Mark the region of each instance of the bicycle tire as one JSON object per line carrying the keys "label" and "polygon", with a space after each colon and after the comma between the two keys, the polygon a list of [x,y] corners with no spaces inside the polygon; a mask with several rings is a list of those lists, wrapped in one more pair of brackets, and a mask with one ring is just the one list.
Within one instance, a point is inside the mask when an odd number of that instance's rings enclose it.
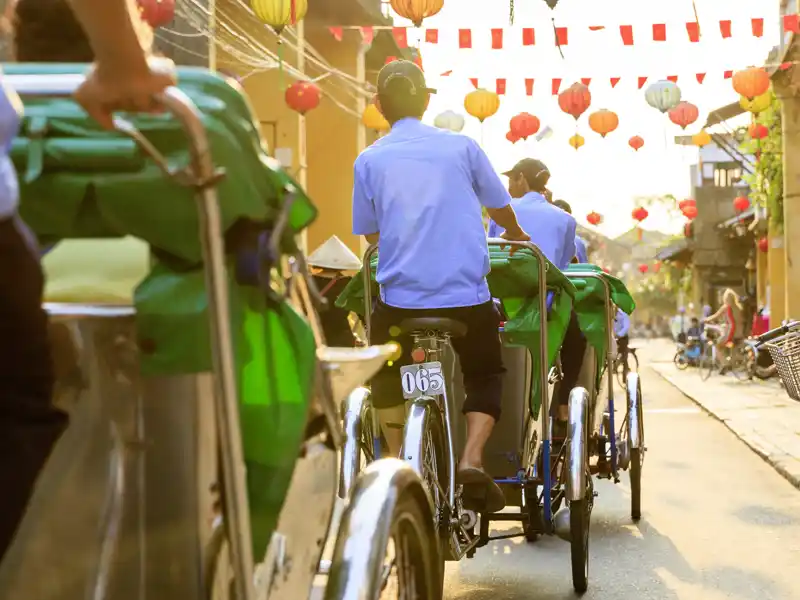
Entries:
{"label": "bicycle tire", "polygon": [[589,556],[590,502],[589,497],[579,500],[571,501],[569,505],[570,517],[570,534],[571,560],[573,587],[576,593],[583,594],[588,588],[589,562]]}
{"label": "bicycle tire", "polygon": [[[638,357],[634,350],[629,350],[628,355],[628,362],[629,372],[639,373],[639,364]],[[633,366],[631,369],[631,363],[630,358],[633,358]]]}
{"label": "bicycle tire", "polygon": [[704,381],[708,379],[713,372],[715,365],[713,350],[710,346],[707,346],[703,354],[703,356],[700,362],[699,369],[700,376]]}
{"label": "bicycle tire", "polygon": [[731,365],[730,369],[737,380],[742,381],[752,379],[754,370],[755,356],[751,349],[741,344],[732,350],[733,354],[731,360]]}
{"label": "bicycle tire", "polygon": [[679,350],[676,353],[673,358],[673,362],[677,369],[682,370],[686,370],[689,366],[689,362],[686,357],[684,352]]}

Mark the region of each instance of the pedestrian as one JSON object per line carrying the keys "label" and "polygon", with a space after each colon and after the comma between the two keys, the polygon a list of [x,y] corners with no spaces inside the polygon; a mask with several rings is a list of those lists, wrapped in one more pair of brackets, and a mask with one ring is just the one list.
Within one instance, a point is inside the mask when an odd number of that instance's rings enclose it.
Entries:
{"label": "pedestrian", "polygon": [[[20,125],[22,104],[13,91],[4,86],[0,90],[0,290],[0,457],[0,560],[5,556],[25,511],[37,478],[54,445],[67,425],[67,416],[52,404],[53,376],[46,312],[41,308],[44,280],[39,260],[39,250],[32,236],[17,215],[18,185],[9,150]],[[154,71],[148,64],[134,29],[129,3],[124,0],[71,0],[71,6],[91,41],[97,61],[76,93],[76,97],[91,116],[107,129],[113,129],[112,113],[119,110],[150,111],[157,109],[154,98],[175,80],[172,74]]]}

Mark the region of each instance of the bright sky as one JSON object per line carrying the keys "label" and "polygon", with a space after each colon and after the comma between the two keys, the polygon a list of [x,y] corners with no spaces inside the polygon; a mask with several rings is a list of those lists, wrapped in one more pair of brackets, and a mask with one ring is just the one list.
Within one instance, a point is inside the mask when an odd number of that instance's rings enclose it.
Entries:
{"label": "bright sky", "polygon": [[[494,91],[496,78],[507,78],[507,94],[501,98],[500,110],[482,126],[470,116],[463,132],[481,141],[498,172],[507,169],[526,155],[544,160],[552,174],[550,186],[556,196],[570,201],[577,219],[585,224],[585,215],[594,209],[606,217],[600,229],[608,235],[618,235],[634,226],[630,216],[636,196],[672,194],[681,199],[690,193],[689,165],[698,161],[695,148],[676,146],[672,141],[682,130],[646,103],[643,95],[648,84],[675,74],[684,99],[699,106],[700,119],[686,131],[694,134],[705,121],[709,111],[738,99],[723,71],[763,64],[771,48],[779,44],[779,0],[695,0],[702,36],[699,43],[689,43],[684,23],[695,19],[691,0],[561,0],[553,12],[543,0],[515,0],[515,25],[509,26],[509,0],[445,0],[443,11],[424,22],[423,27],[439,28],[439,44],[419,44],[429,85],[438,89],[426,117],[427,123],[447,108],[466,115],[462,100],[473,88],[469,78],[478,78],[480,86]],[[592,105],[577,126],[587,143],[577,152],[566,143],[577,127],[572,117],[561,112],[551,90],[551,78],[562,78],[562,90],[580,78],[591,77]],[[555,131],[551,138],[538,143],[531,138],[513,145],[505,139],[511,117],[523,111],[530,112]],[[619,114],[620,126],[604,140],[588,128],[588,114],[603,107]],[[569,41],[562,59],[555,45],[551,17],[559,27],[569,27]],[[647,228],[674,231],[676,224],[655,213],[643,224]],[[458,49],[458,28],[472,28],[472,50]],[[504,49],[492,50],[490,28],[505,28]],[[634,25],[634,46],[624,46],[619,34],[619,25]],[[652,24],[667,23],[667,42],[652,42]],[[521,28],[536,27],[536,46],[523,48]],[[758,39],[751,34],[752,17],[764,17],[764,36]],[[720,35],[719,19],[732,20],[732,38],[724,39]],[[646,145],[636,154],[627,144],[632,135],[643,136]],[[533,98],[525,95],[524,78],[536,79]],[[414,45],[424,35],[409,29],[409,44]],[[649,77],[644,89],[636,89],[638,76]],[[702,86],[695,79],[696,73],[708,73]],[[617,87],[611,89],[610,77],[622,77]],[[588,26],[606,25],[603,31],[589,31]],[[452,69],[450,77],[439,75]]]}

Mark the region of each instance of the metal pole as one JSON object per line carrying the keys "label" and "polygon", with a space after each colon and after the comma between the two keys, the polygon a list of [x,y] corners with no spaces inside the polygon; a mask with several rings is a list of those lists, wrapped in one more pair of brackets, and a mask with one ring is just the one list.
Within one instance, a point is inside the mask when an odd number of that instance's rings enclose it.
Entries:
{"label": "metal pole", "polygon": [[209,24],[208,22],[210,32],[208,50],[208,58],[209,70],[216,73],[217,67],[217,55],[216,46],[217,42],[216,35],[216,0],[208,0]]}
{"label": "metal pole", "polygon": [[[297,144],[298,152],[298,165],[297,180],[303,190],[307,193],[307,137],[306,120],[304,115],[298,113],[298,140]],[[304,20],[300,20],[295,26],[297,41],[297,61],[296,68],[301,73],[305,73],[305,52],[306,52]],[[307,230],[304,230],[300,235],[300,248],[303,253],[307,254]]]}
{"label": "metal pole", "polygon": [[[359,92],[356,101],[356,108],[359,118],[356,135],[357,151],[359,154],[367,147],[367,130],[362,118],[367,106],[366,96]],[[362,88],[366,89],[366,55],[369,48],[362,37],[356,57],[356,79]],[[363,236],[360,240],[360,248],[362,253],[367,250],[368,243]]]}

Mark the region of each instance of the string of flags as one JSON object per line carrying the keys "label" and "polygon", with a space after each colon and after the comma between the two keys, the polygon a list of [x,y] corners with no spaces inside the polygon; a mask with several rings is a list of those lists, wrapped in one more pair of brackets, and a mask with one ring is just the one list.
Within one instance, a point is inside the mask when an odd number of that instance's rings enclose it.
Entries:
{"label": "string of flags", "polygon": [[[542,37],[553,40],[557,47],[569,46],[571,32],[581,27],[551,27],[493,28],[487,30],[468,28],[457,28],[457,41],[459,49],[472,49],[474,41],[484,39],[490,48],[497,50],[504,48],[513,35],[525,47],[537,46],[542,41]],[[683,32],[677,34],[673,31],[669,38],[667,23],[656,23],[649,26],[618,25],[618,30],[623,46],[634,46],[636,40],[649,38],[655,42],[664,42],[686,36],[689,42],[698,43],[707,30],[696,21],[684,22]],[[390,29],[399,48],[409,48],[409,30],[423,32],[422,39],[429,44],[439,44],[440,30],[436,28],[417,29],[412,27],[339,26],[327,28],[336,40],[341,41],[345,29],[357,29],[361,31],[364,43],[368,44],[372,42],[376,30]],[[783,28],[786,33],[800,34],[800,14],[789,14],[782,17]],[[764,34],[765,18],[757,17],[749,19],[746,34],[760,39]],[[718,21],[719,36],[723,39],[734,38],[734,22],[728,18]],[[589,31],[601,31],[611,28],[603,25],[588,26]]]}

